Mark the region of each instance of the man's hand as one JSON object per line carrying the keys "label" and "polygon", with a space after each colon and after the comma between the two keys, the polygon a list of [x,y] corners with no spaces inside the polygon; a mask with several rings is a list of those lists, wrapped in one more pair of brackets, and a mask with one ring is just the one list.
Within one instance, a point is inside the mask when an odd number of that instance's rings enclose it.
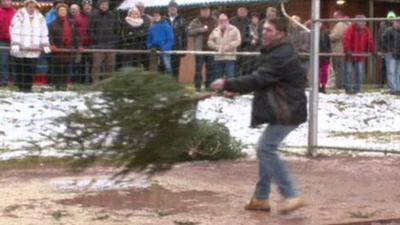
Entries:
{"label": "man's hand", "polygon": [[218,91],[220,91],[224,89],[225,85],[225,80],[223,79],[218,79],[216,80],[212,83],[210,87],[215,90]]}
{"label": "man's hand", "polygon": [[11,48],[11,52],[14,53],[14,54],[19,52],[20,50],[20,46],[18,45],[12,45]]}
{"label": "man's hand", "polygon": [[346,57],[351,57],[352,55],[352,53],[348,51],[346,51],[345,54]]}
{"label": "man's hand", "polygon": [[224,97],[226,98],[233,99],[237,94],[232,92],[226,91],[224,91]]}
{"label": "man's hand", "polygon": [[43,51],[46,55],[47,54],[51,53],[51,48],[49,46],[45,46],[44,48],[43,46]]}

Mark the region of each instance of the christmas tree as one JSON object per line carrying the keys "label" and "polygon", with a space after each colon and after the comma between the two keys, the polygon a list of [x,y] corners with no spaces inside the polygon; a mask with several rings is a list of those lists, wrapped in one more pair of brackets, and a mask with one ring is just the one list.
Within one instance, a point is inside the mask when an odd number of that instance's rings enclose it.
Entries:
{"label": "christmas tree", "polygon": [[79,149],[79,155],[91,162],[96,159],[106,157],[122,168],[121,174],[125,174],[131,171],[144,171],[150,173],[169,169],[176,163],[193,160],[207,160],[236,159],[242,157],[241,144],[229,135],[229,131],[224,125],[195,118],[197,102],[208,95],[202,96],[196,95],[194,91],[177,82],[172,77],[154,72],[148,72],[132,68],[128,68],[114,74],[111,78],[104,80],[93,86],[93,91],[99,94],[86,101],[87,110],[74,112],[59,121],[66,126],[65,132],[59,133],[55,139],[59,147],[61,142],[64,149]]}

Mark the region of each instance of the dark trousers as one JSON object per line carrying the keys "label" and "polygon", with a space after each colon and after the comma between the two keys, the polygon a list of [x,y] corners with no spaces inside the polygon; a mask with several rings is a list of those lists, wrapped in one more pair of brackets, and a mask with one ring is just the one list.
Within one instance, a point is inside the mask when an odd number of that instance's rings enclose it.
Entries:
{"label": "dark trousers", "polygon": [[131,54],[124,54],[123,57],[123,67],[135,67],[139,68],[143,67],[144,70],[148,71],[149,69],[150,59],[149,61],[150,55],[146,53],[139,54],[133,53]]}
{"label": "dark trousers", "polygon": [[58,61],[58,64],[57,61],[52,61],[51,69],[52,73],[50,75],[50,84],[56,86],[54,87],[58,90],[65,90],[67,89],[68,77],[70,71],[71,65]]}
{"label": "dark trousers", "polygon": [[32,89],[33,81],[33,77],[36,71],[37,59],[38,58],[20,58],[14,57],[15,67],[15,73],[16,71],[15,78],[15,84],[19,89],[21,91],[26,92],[30,92]]}
{"label": "dark trousers", "polygon": [[179,78],[180,65],[181,57],[183,56],[179,55],[173,54],[171,56],[171,62],[172,72],[173,76],[177,79]]}
{"label": "dark trousers", "polygon": [[381,74],[380,84],[379,82],[379,84],[380,88],[384,88],[385,84],[387,81],[387,71],[385,58],[382,58]]}
{"label": "dark trousers", "polygon": [[208,88],[213,77],[213,74],[215,74],[215,67],[214,56],[210,55],[196,55],[195,58],[195,87],[198,92],[199,90],[200,92],[203,81],[202,70],[204,65],[206,70],[205,77],[205,87]]}
{"label": "dark trousers", "polygon": [[91,53],[83,53],[78,56],[78,60],[74,63],[73,68],[73,73],[72,82],[77,83],[90,83],[91,79],[92,55]]}

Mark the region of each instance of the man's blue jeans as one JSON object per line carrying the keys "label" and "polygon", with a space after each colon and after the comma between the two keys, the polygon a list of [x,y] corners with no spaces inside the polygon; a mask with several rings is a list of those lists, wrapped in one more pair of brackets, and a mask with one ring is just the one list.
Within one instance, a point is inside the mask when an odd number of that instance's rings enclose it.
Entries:
{"label": "man's blue jeans", "polygon": [[[8,85],[9,77],[9,72],[10,66],[9,68],[10,60],[10,51],[8,50],[0,50],[1,55],[0,53],[1,61],[0,59],[1,65],[1,72],[0,70],[1,76],[1,85],[5,85],[4,86]],[[5,46],[7,47],[11,45],[9,43],[4,41],[0,41],[0,46]]]}
{"label": "man's blue jeans", "polygon": [[[354,94],[360,92],[363,79],[365,71],[364,61],[357,62],[355,61],[346,61],[345,66],[345,71],[344,86],[346,93],[349,93]],[[355,78],[353,83],[353,81],[353,66],[355,69]]]}
{"label": "man's blue jeans", "polygon": [[167,74],[172,76],[173,74],[171,62],[171,56],[172,55],[168,54],[165,53],[160,55],[160,60],[163,64],[165,71]]}
{"label": "man's blue jeans", "polygon": [[295,191],[294,183],[284,162],[279,158],[278,153],[278,146],[287,135],[292,131],[297,128],[297,126],[277,125],[269,125],[265,130],[260,139],[258,145],[258,150],[257,154],[259,162],[259,180],[257,183],[255,192],[254,197],[261,199],[268,199],[271,191],[271,181],[273,180],[276,182],[280,192],[285,198],[291,198],[299,196],[296,190]]}
{"label": "man's blue jeans", "polygon": [[233,60],[223,60],[219,61],[215,61],[215,77],[212,78],[214,78],[213,81],[219,78],[221,78],[225,75],[227,78],[231,78],[235,77],[235,61]]}
{"label": "man's blue jeans", "polygon": [[205,64],[206,72],[205,84],[207,89],[211,83],[210,81],[213,77],[215,64],[214,60],[214,56],[210,55],[196,55],[195,58],[195,88],[200,91],[203,82],[202,75],[203,64],[204,66]]}
{"label": "man's blue jeans", "polygon": [[386,67],[387,73],[387,81],[388,85],[392,92],[400,92],[400,60],[396,60],[391,53],[387,53],[385,56]]}

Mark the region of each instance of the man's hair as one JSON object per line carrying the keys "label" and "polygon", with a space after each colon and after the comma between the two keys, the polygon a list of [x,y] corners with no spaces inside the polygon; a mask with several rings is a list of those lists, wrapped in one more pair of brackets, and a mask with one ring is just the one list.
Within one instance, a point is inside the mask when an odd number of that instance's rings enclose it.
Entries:
{"label": "man's hair", "polygon": [[276,18],[272,18],[267,20],[267,22],[273,25],[276,29],[277,30],[281,32],[288,32],[288,25],[289,27],[288,19],[283,17],[278,17]]}

